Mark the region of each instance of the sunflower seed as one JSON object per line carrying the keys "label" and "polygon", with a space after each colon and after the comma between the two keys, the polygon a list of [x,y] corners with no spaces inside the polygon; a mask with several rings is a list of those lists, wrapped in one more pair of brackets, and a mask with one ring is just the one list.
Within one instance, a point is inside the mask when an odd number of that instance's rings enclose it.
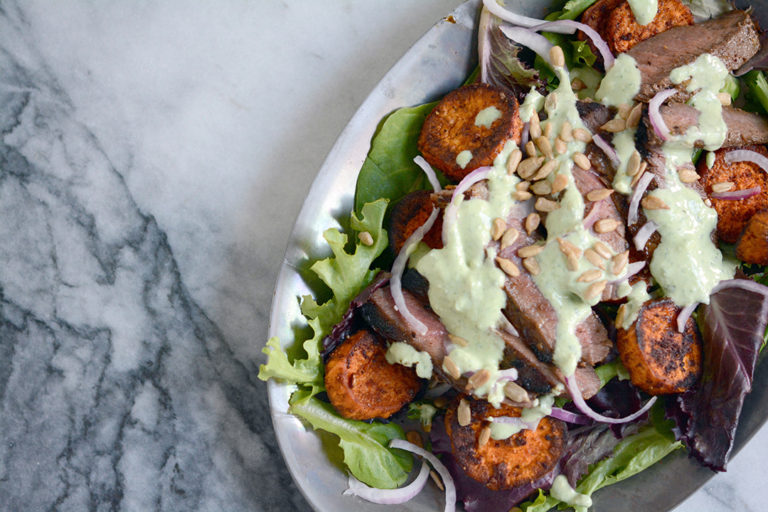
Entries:
{"label": "sunflower seed", "polygon": [[529,134],[532,140],[542,135],[540,121],[537,111],[534,111],[530,118],[529,125]]}
{"label": "sunflower seed", "polygon": [[601,130],[611,133],[617,133],[626,130],[626,121],[621,118],[615,118],[600,126]]}
{"label": "sunflower seed", "polygon": [[529,235],[539,227],[541,219],[539,214],[534,212],[529,214],[526,218],[525,223],[525,227],[526,231]]}
{"label": "sunflower seed", "polygon": [[627,128],[634,129],[639,125],[639,122],[642,116],[642,103],[639,103],[633,107],[629,114],[627,118]]}
{"label": "sunflower seed", "polygon": [[684,169],[679,170],[678,174],[681,182],[686,183],[693,183],[699,180],[700,177],[694,170],[686,168],[682,168]]}
{"label": "sunflower seed", "polygon": [[595,222],[593,228],[595,232],[601,234],[611,232],[616,230],[620,225],[619,220],[607,218],[609,219],[601,219]]}
{"label": "sunflower seed", "polygon": [[518,239],[519,235],[519,231],[512,227],[511,227],[506,230],[501,239],[501,248],[502,250],[512,245]]}
{"label": "sunflower seed", "polygon": [[625,173],[629,176],[635,176],[638,172],[640,168],[641,164],[641,157],[638,151],[634,150],[629,159]]}
{"label": "sunflower seed", "polygon": [[641,204],[643,208],[650,210],[669,209],[669,206],[660,198],[656,196],[648,195],[641,200]]}
{"label": "sunflower seed", "polygon": [[511,277],[516,277],[520,276],[520,270],[516,264],[512,261],[508,259],[497,257],[495,260],[497,264],[503,272]]}
{"label": "sunflower seed", "polygon": [[479,447],[483,447],[490,439],[491,435],[491,430],[489,426],[485,426],[481,431],[479,435],[478,441],[478,445]]}
{"label": "sunflower seed", "polygon": [[539,168],[545,160],[544,157],[531,157],[522,161],[518,166],[517,170],[518,174],[521,178],[526,179],[530,178]]}
{"label": "sunflower seed", "polygon": [[468,380],[468,384],[473,388],[471,389],[477,389],[485,385],[490,379],[490,374],[489,370],[485,369],[481,369],[473,374]]}
{"label": "sunflower seed", "polygon": [[555,45],[551,48],[549,52],[550,62],[553,67],[564,67],[565,63],[564,53],[560,46]]}
{"label": "sunflower seed", "polygon": [[521,247],[517,252],[519,257],[523,258],[527,258],[535,256],[541,253],[544,249],[544,245],[540,244],[528,245],[530,246]]}
{"label": "sunflower seed", "polygon": [[507,173],[512,176],[516,171],[518,166],[522,159],[522,151],[519,149],[515,149],[509,156],[507,163]]}
{"label": "sunflower seed", "polygon": [[596,252],[602,257],[606,259],[610,259],[613,255],[612,251],[607,245],[600,241],[596,241],[592,248]]}
{"label": "sunflower seed", "polygon": [[567,144],[561,137],[557,137],[554,144],[554,148],[555,152],[559,155],[561,155],[567,152]]}
{"label": "sunflower seed", "polygon": [[721,92],[716,95],[723,106],[730,106],[732,102],[732,98],[730,94],[726,92]]}
{"label": "sunflower seed", "polygon": [[621,274],[627,266],[629,257],[629,251],[627,250],[615,255],[612,259],[612,273],[617,276]]}
{"label": "sunflower seed", "polygon": [[586,196],[589,201],[595,202],[600,201],[606,199],[611,196],[614,190],[609,188],[603,188],[601,189],[596,189],[588,192]]}
{"label": "sunflower seed", "polygon": [[557,210],[561,206],[557,202],[547,199],[543,197],[539,197],[536,201],[534,206],[536,210],[543,212],[551,212]]}
{"label": "sunflower seed", "polygon": [[721,182],[713,184],[711,188],[713,193],[720,193],[729,191],[735,188],[735,183],[728,181],[726,182]]}
{"label": "sunflower seed", "polygon": [[607,285],[607,281],[603,280],[604,281],[599,281],[592,284],[588,287],[585,293],[584,298],[589,301],[601,296]]}
{"label": "sunflower seed", "polygon": [[459,336],[449,333],[448,332],[448,336],[451,342],[456,345],[463,347],[467,347],[469,345],[468,344],[467,340]]}
{"label": "sunflower seed", "polygon": [[361,243],[366,246],[372,246],[374,242],[372,235],[368,232],[367,231],[363,231],[358,234],[358,237]]}
{"label": "sunflower seed", "polygon": [[526,390],[517,384],[513,382],[507,382],[504,387],[505,396],[514,402],[523,403],[529,402],[530,398]]}
{"label": "sunflower seed", "polygon": [[449,356],[445,356],[443,360],[443,367],[453,379],[459,379],[461,376],[461,372],[459,368],[456,364]]}
{"label": "sunflower seed", "polygon": [[587,156],[582,153],[578,152],[573,155],[572,159],[581,169],[585,170],[589,170],[591,167],[591,163]]}
{"label": "sunflower seed", "polygon": [[491,230],[491,236],[494,241],[496,241],[500,239],[506,230],[507,225],[506,220],[500,217],[498,217],[493,220]]}
{"label": "sunflower seed", "polygon": [[523,265],[529,273],[535,276],[540,273],[540,269],[539,265],[537,261],[534,257],[529,257],[522,260]]}
{"label": "sunflower seed", "polygon": [[468,426],[471,422],[471,410],[469,404],[466,400],[462,398],[459,403],[457,410],[457,418],[459,426]]}
{"label": "sunflower seed", "polygon": [[598,280],[602,275],[602,271],[598,269],[593,269],[586,271],[579,276],[577,280],[579,282],[592,282]]}
{"label": "sunflower seed", "polygon": [[562,125],[561,130],[559,137],[565,142],[567,143],[573,140],[572,126],[569,121],[565,121]]}
{"label": "sunflower seed", "polygon": [[605,261],[597,252],[592,249],[586,249],[584,252],[584,257],[594,266],[603,270],[605,269]]}
{"label": "sunflower seed", "polygon": [[565,174],[559,174],[555,176],[552,185],[552,194],[558,194],[567,187],[568,183],[568,176]]}
{"label": "sunflower seed", "polygon": [[592,136],[588,130],[581,128],[577,128],[573,130],[573,137],[577,140],[587,143],[592,141]]}
{"label": "sunflower seed", "polygon": [[536,145],[543,155],[550,159],[553,158],[553,153],[551,144],[549,140],[545,134],[535,139]]}
{"label": "sunflower seed", "polygon": [[518,190],[512,194],[513,198],[518,201],[525,201],[531,198],[532,196],[533,195],[529,192],[524,190]]}
{"label": "sunflower seed", "polygon": [[540,196],[549,195],[552,191],[550,183],[545,180],[541,180],[543,181],[538,181],[533,184],[530,189],[533,193]]}

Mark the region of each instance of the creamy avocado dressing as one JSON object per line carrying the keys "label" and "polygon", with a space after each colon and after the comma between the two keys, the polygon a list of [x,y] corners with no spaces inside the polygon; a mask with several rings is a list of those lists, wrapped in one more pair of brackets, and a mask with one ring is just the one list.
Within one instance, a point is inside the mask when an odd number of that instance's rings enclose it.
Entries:
{"label": "creamy avocado dressing", "polygon": [[519,421],[514,423],[508,423],[496,421],[494,417],[485,418],[490,422],[491,438],[495,440],[501,440],[506,439],[518,433],[523,430],[535,430],[541,420],[552,413],[552,408],[554,404],[555,395],[551,393],[539,397],[534,403],[532,407],[522,409]]}
{"label": "creamy avocado dressing", "polygon": [[506,303],[506,295],[503,289],[505,275],[495,264],[496,252],[491,249],[486,250],[491,238],[490,227],[494,218],[506,218],[515,204],[512,195],[520,179],[505,172],[508,155],[517,147],[514,141],[508,141],[500,155],[495,160],[494,165],[488,176],[488,199],[474,198],[467,200],[460,193],[454,200],[455,215],[449,221],[447,213],[443,226],[443,248],[431,251],[423,256],[416,265],[417,270],[429,281],[429,299],[431,307],[438,314],[448,331],[468,341],[466,347],[455,345],[449,348],[449,355],[462,374],[486,370],[492,375],[487,382],[472,391],[478,397],[487,396],[488,401],[497,407],[503,399],[503,387],[494,385],[498,379],[499,363],[503,357],[504,341],[494,332],[501,322],[502,310]]}
{"label": "creamy avocado dressing", "polygon": [[494,106],[490,106],[482,110],[476,115],[474,124],[477,126],[482,126],[488,128],[498,119],[502,116],[501,112],[498,108]]}
{"label": "creamy avocado dressing", "polygon": [[[621,54],[617,58],[613,67],[608,71],[600,84],[595,96],[598,101],[608,106],[618,107],[622,105],[632,105],[634,96],[639,93],[642,77],[634,59],[626,54]],[[619,160],[619,165],[616,171],[612,185],[615,190],[626,195],[631,194],[631,187],[632,177],[628,176],[626,172],[630,158],[635,151],[635,138],[636,128],[628,128],[613,135],[613,144]]]}
{"label": "creamy avocado dressing", "polygon": [[416,366],[416,373],[420,378],[427,379],[431,378],[433,369],[432,361],[429,354],[422,351],[418,351],[410,345],[404,342],[394,342],[389,347],[385,355],[386,361],[390,364],[398,364],[409,367]]}
{"label": "creamy avocado dressing", "polygon": [[650,266],[651,274],[675,304],[682,307],[696,303],[709,303],[710,292],[719,281],[732,278],[735,272],[735,262],[724,261],[723,256],[712,240],[711,235],[717,225],[717,215],[714,209],[706,206],[698,193],[682,184],[678,178],[677,169],[685,165],[690,165],[694,144],[701,140],[708,151],[714,151],[722,145],[725,139],[727,128],[722,116],[722,105],[716,94],[723,88],[729,72],[718,58],[705,53],[692,63],[675,69],[669,76],[673,83],[679,84],[687,81],[686,89],[690,92],[696,92],[688,103],[699,111],[698,124],[690,127],[685,134],[671,137],[663,146],[665,165],[664,188],[657,189],[647,194],[662,200],[667,207],[663,209],[644,209],[645,216],[657,224],[661,242],[654,252]]}
{"label": "creamy avocado dressing", "polygon": [[534,111],[538,112],[543,108],[544,100],[544,96],[537,91],[533,86],[520,106],[519,111],[521,119],[524,123],[530,121]]}
{"label": "creamy avocado dressing", "polygon": [[623,104],[631,104],[634,98],[639,91],[642,79],[641,73],[638,68],[634,58],[625,53],[619,55],[616,59],[614,65],[610,68],[601,82],[599,87],[595,95],[596,99],[605,105],[617,107]]}
{"label": "creamy avocado dressing", "polygon": [[579,493],[571,487],[565,475],[558,475],[555,479],[550,489],[550,495],[554,498],[564,503],[573,507],[592,507],[592,501],[589,495]]}
{"label": "creamy avocado dressing", "polygon": [[643,304],[652,298],[647,291],[647,284],[641,280],[630,286],[627,281],[623,282],[619,287],[617,295],[620,298],[626,298],[624,318],[621,327],[626,331],[636,319]]}
{"label": "creamy avocado dressing", "polygon": [[464,150],[457,154],[456,160],[457,166],[458,164],[460,168],[464,169],[471,160],[473,156],[472,152],[468,150]]}
{"label": "creamy avocado dressing", "polygon": [[714,164],[716,156],[715,152],[709,151],[711,152],[707,152],[706,159],[706,164],[709,169],[711,169]]}
{"label": "creamy avocado dressing", "polygon": [[627,0],[637,23],[644,26],[650,23],[656,16],[658,9],[658,0]]}

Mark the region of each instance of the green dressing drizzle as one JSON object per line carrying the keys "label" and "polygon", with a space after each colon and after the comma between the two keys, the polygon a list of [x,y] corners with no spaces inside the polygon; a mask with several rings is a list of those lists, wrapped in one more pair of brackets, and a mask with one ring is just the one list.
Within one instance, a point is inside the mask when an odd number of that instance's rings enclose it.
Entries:
{"label": "green dressing drizzle", "polygon": [[474,124],[477,126],[482,126],[488,128],[498,119],[501,117],[502,113],[498,108],[494,106],[490,106],[482,110],[476,115]]}
{"label": "green dressing drizzle", "polygon": [[409,367],[416,365],[416,373],[420,378],[427,379],[431,378],[433,369],[432,361],[429,354],[422,351],[418,351],[410,345],[404,342],[394,342],[389,347],[385,355],[386,361],[390,364],[398,364]]}
{"label": "green dressing drizzle", "polygon": [[458,154],[456,158],[456,162],[463,170],[467,165],[471,160],[473,156],[470,150],[463,150]]}

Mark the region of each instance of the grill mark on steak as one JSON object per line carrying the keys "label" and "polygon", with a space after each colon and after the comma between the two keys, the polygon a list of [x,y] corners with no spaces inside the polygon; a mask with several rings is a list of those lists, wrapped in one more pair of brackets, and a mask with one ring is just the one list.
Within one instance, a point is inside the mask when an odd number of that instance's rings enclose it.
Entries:
{"label": "grill mark on steak", "polygon": [[673,85],[668,76],[673,69],[691,63],[704,53],[708,53],[720,58],[729,70],[735,70],[751,58],[760,48],[758,31],[749,14],[741,10],[733,10],[717,18],[693,25],[674,27],[639,43],[626,53],[635,59],[642,76],[641,87],[636,99],[647,103],[658,91],[675,86],[679,92],[673,97],[677,101],[686,101],[692,94],[684,90],[684,84]]}

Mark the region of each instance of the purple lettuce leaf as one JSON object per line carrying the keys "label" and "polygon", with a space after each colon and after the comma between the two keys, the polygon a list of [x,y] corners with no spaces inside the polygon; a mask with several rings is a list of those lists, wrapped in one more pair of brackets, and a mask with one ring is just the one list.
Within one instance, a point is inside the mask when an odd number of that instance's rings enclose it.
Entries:
{"label": "purple lettuce leaf", "polygon": [[348,309],[344,314],[340,322],[335,325],[327,336],[323,338],[322,347],[322,354],[323,358],[327,358],[329,354],[351,334],[356,331],[359,327],[358,317],[357,312],[361,306],[367,302],[373,292],[379,288],[389,283],[390,275],[388,272],[380,272],[372,282],[350,302]]}
{"label": "purple lettuce leaf", "polygon": [[675,432],[677,438],[685,443],[691,454],[704,465],[716,471],[725,471],[744,399],[751,389],[755,365],[768,321],[768,288],[751,280],[736,279],[719,284],[710,298],[710,304],[704,307],[701,316],[703,344],[703,374],[697,388],[678,396],[670,409],[669,416],[673,418],[677,425]]}

